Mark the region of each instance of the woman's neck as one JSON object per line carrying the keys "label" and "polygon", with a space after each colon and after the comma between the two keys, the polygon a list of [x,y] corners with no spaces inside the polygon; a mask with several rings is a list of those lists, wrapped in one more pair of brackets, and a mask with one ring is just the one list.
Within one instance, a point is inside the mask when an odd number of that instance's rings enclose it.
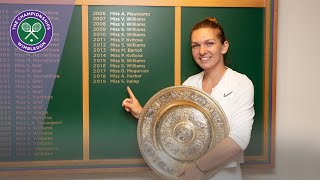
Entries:
{"label": "woman's neck", "polygon": [[211,69],[205,70],[204,71],[204,75],[202,81],[202,90],[210,94],[211,94],[212,89],[217,85],[222,78],[227,69],[228,68],[224,66],[220,68],[216,68],[215,70],[209,70]]}

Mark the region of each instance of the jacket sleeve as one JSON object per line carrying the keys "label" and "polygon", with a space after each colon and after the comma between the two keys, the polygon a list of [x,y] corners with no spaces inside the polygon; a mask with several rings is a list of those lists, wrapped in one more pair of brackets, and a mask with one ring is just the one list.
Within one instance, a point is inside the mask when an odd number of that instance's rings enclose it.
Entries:
{"label": "jacket sleeve", "polygon": [[252,127],[254,119],[253,118],[255,114],[254,107],[254,88],[252,83],[250,79],[243,84],[242,88],[239,88],[236,99],[235,99],[232,111],[233,112],[231,117],[233,123],[230,129],[229,137],[231,138],[244,150],[246,149],[248,145],[250,140]]}

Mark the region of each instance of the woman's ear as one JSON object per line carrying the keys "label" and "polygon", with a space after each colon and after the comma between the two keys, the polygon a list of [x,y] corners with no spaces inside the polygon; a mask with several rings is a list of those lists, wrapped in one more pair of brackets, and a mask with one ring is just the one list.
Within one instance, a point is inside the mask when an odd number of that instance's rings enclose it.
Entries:
{"label": "woman's ear", "polygon": [[226,54],[228,50],[229,46],[228,40],[227,42],[226,40],[223,44],[222,50],[222,54]]}

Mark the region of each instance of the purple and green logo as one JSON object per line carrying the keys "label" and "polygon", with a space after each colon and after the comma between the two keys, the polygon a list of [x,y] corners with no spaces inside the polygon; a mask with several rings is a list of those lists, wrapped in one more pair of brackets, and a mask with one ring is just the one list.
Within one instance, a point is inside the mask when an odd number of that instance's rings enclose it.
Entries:
{"label": "purple and green logo", "polygon": [[11,24],[10,29],[10,35],[12,40],[16,47],[25,52],[30,53],[35,53],[40,51],[46,48],[49,44],[52,38],[53,33],[53,29],[52,24],[49,18],[43,13],[37,10],[27,10],[18,14],[14,19]]}

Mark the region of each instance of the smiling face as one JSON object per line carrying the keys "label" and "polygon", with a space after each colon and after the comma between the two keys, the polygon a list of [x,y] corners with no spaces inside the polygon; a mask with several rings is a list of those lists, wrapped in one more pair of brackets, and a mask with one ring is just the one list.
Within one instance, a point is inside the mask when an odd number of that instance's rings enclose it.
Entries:
{"label": "smiling face", "polygon": [[199,28],[201,29],[194,30],[191,35],[192,54],[195,61],[202,69],[206,71],[209,70],[214,70],[218,68],[225,68],[223,55],[228,51],[228,49],[229,45],[227,41],[221,42],[221,40],[218,35],[219,35],[220,31],[218,29],[208,28]]}

